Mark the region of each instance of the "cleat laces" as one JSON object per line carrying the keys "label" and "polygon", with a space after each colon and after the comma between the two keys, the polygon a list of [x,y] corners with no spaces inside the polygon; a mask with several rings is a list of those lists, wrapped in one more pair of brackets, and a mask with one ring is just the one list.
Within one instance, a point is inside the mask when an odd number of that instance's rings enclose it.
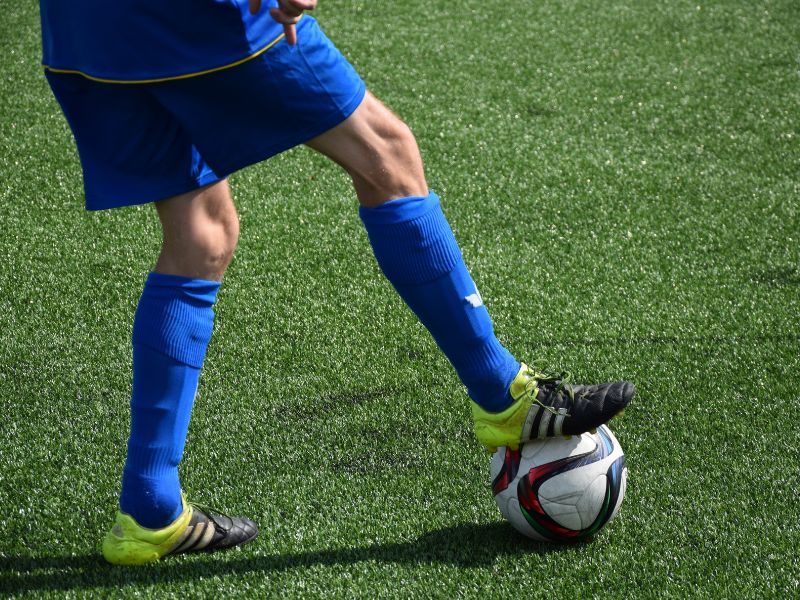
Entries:
{"label": "cleat laces", "polygon": [[566,417],[570,416],[569,412],[561,412],[552,406],[549,406],[543,403],[535,392],[536,388],[541,388],[542,384],[555,386],[552,393],[558,395],[560,391],[564,391],[569,399],[570,406],[574,401],[574,391],[570,381],[572,377],[571,373],[564,371],[558,373],[545,371],[535,362],[533,366],[528,368],[528,374],[532,377],[526,382],[525,390],[531,397],[533,403],[537,404],[553,415],[558,415],[562,414]]}

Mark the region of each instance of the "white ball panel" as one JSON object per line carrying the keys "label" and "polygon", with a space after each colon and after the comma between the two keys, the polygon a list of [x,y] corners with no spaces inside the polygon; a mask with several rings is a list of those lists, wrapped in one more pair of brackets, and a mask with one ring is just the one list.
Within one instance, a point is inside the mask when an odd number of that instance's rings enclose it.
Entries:
{"label": "white ball panel", "polygon": [[540,502],[545,512],[559,524],[569,529],[576,530],[581,529],[581,517],[574,503],[565,503],[551,502],[540,497]]}
{"label": "white ball panel", "polygon": [[503,465],[505,456],[506,448],[504,447],[499,447],[492,456],[490,464],[490,482],[494,481],[494,480],[499,473]]}
{"label": "white ball panel", "polygon": [[597,467],[598,463],[593,463],[566,472],[551,478],[544,482],[539,489],[539,497],[548,501],[565,503],[577,505],[579,499],[599,474],[605,474],[605,469]]}
{"label": "white ball panel", "polygon": [[608,523],[615,518],[618,512],[625,495],[626,490],[627,486],[627,481],[628,473],[627,468],[624,468],[620,476],[620,490],[616,504],[610,517]]}
{"label": "white ball panel", "polygon": [[506,492],[496,495],[495,498],[496,503],[501,513],[504,518],[509,519],[509,503],[513,500],[518,506],[518,502],[516,499],[514,494],[511,494],[506,491]]}
{"label": "white ball panel", "polygon": [[597,444],[591,436],[584,435],[582,436],[574,436],[570,439],[559,437],[529,442],[523,445],[521,455],[524,462],[530,462],[532,467],[548,463],[566,457],[593,451]]}
{"label": "white ball panel", "polygon": [[608,485],[608,480],[605,471],[588,484],[584,493],[578,500],[576,508],[580,516],[581,526],[578,528],[583,529],[588,528],[597,518],[603,505]]}

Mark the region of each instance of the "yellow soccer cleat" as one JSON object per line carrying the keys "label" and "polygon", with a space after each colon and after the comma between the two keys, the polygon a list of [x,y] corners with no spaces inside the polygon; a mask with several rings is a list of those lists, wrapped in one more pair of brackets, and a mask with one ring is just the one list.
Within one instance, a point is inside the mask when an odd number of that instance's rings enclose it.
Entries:
{"label": "yellow soccer cleat", "polygon": [[258,527],[247,518],[225,516],[205,507],[189,504],[184,497],[182,513],[169,525],[161,529],[150,529],[142,527],[129,515],[118,511],[115,523],[102,542],[102,554],[108,562],[118,565],[136,565],[154,562],[169,555],[192,552],[221,550],[249,542],[258,535]]}
{"label": "yellow soccer cleat", "polygon": [[472,401],[472,408],[476,437],[492,453],[501,445],[516,450],[521,444],[534,439],[544,439],[549,437],[579,435],[605,423],[618,414],[628,405],[635,394],[635,385],[626,381],[592,385],[573,385],[564,381],[564,374],[556,376],[541,373],[523,364],[508,389],[514,402],[506,409],[498,413],[488,412]]}

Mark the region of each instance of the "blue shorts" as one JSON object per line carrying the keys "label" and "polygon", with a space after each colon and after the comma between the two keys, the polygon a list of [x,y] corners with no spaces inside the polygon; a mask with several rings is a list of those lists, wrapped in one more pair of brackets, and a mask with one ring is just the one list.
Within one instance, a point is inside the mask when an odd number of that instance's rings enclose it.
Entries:
{"label": "blue shorts", "polygon": [[46,73],[47,79],[73,131],[83,169],[86,209],[95,210],[146,203],[163,199],[224,179],[233,172],[312,139],[345,120],[359,105],[365,96],[365,83],[320,29],[314,18],[305,15],[297,25],[298,44],[290,47],[284,39],[265,52],[231,68],[190,78],[143,84],[100,83],[76,74]]}

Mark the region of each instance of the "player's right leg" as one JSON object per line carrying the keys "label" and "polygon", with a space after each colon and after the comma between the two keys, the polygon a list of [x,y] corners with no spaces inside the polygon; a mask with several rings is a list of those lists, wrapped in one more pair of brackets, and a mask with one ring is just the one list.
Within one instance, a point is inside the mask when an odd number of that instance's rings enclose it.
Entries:
{"label": "player's right leg", "polygon": [[146,87],[103,84],[74,75],[48,75],[48,80],[72,128],[83,166],[87,208],[102,209],[155,201],[163,232],[163,245],[154,271],[148,276],[137,307],[133,329],[133,380],[131,404],[131,429],[116,522],[104,540],[102,553],[112,564],[139,564],[178,552],[219,549],[246,542],[257,534],[256,526],[247,519],[231,519],[187,503],[182,496],[178,473],[200,372],[212,331],[216,294],[238,239],[238,220],[225,179],[213,172],[204,162],[173,115],[156,102]]}
{"label": "player's right leg", "polygon": [[201,369],[213,326],[213,307],[221,279],[232,257],[239,235],[238,218],[225,180],[155,203],[163,230],[162,248],[154,270],[148,277],[137,308],[133,329],[133,385],[131,405],[131,429],[116,523],[102,543],[105,559],[118,564],[139,564],[180,552],[221,549],[250,541],[257,533],[256,525],[247,519],[214,515],[186,502],[182,494],[178,473]]}

